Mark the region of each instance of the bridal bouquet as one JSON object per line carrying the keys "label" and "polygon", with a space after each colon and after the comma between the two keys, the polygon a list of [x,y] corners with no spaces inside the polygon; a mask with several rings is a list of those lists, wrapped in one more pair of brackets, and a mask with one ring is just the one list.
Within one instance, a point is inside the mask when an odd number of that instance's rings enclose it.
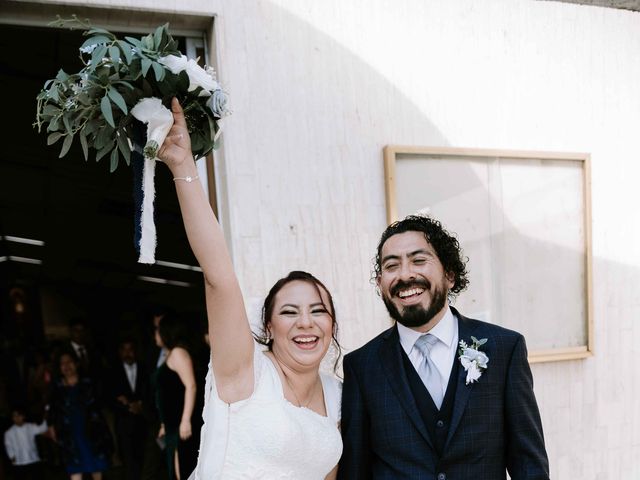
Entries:
{"label": "bridal bouquet", "polygon": [[75,17],[71,20],[57,20],[57,26],[83,27],[86,39],[79,49],[83,67],[78,73],[69,74],[61,69],[54,79],[48,80],[37,97],[37,112],[35,125],[39,131],[46,127],[48,145],[63,141],[59,157],[65,157],[77,135],[86,161],[89,157],[91,149],[95,150],[96,162],[109,155],[111,172],[115,171],[122,158],[129,165],[134,158],[134,174],[136,169],[136,155],[144,157],[142,173],[134,176],[136,185],[142,189],[142,206],[135,214],[141,218],[136,240],[141,263],[154,263],[155,241],[155,226],[153,222],[154,172],[156,155],[173,123],[173,116],[168,107],[173,97],[177,97],[183,107],[195,158],[203,157],[215,148],[220,129],[220,120],[228,114],[226,94],[217,82],[212,68],[198,65],[197,60],[188,58],[180,52],[166,25],[158,26],[154,32],[141,38],[125,37],[121,39],[105,29],[93,27]]}

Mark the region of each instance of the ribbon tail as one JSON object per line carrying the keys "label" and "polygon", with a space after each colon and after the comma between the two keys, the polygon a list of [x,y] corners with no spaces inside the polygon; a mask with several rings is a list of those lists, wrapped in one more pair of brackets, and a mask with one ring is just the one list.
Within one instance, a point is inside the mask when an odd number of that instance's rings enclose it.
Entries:
{"label": "ribbon tail", "polygon": [[138,263],[151,264],[155,263],[156,235],[156,229],[154,219],[154,209],[155,187],[154,178],[156,160],[145,157],[144,161],[142,185],[143,196],[141,214],[141,231],[139,255]]}

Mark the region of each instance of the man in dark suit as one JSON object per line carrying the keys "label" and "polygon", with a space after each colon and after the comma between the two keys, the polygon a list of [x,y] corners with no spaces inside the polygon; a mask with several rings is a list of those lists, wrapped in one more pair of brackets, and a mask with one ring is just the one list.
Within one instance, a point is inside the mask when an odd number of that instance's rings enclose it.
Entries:
{"label": "man in dark suit", "polygon": [[345,357],[342,414],[343,455],[339,466],[339,478],[351,480],[365,479],[486,480],[505,479],[507,470],[513,480],[549,480],[548,464],[539,412],[533,391],[533,384],[524,338],[516,332],[465,317],[449,306],[447,299],[464,290],[468,283],[466,268],[458,242],[439,222],[428,217],[412,216],[388,226],[378,246],[376,261],[376,280],[382,298],[396,325]]}
{"label": "man in dark suit", "polygon": [[114,366],[110,378],[110,387],[108,392],[110,396],[115,418],[115,429],[119,453],[124,467],[126,478],[130,480],[140,480],[144,460],[147,432],[147,421],[144,414],[149,405],[148,374],[142,365],[137,361],[135,345],[131,339],[124,339],[119,343],[118,356],[120,361]]}
{"label": "man in dark suit", "polygon": [[97,349],[93,347],[90,340],[91,334],[87,321],[83,318],[73,318],[69,324],[69,341],[66,347],[72,349],[75,353],[78,360],[81,375],[89,377],[96,387],[101,391],[105,364],[103,357]]}

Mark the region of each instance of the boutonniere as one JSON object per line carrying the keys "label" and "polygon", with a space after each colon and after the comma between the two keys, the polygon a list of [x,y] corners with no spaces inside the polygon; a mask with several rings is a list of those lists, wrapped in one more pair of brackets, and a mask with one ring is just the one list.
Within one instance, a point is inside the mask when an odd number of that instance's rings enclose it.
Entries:
{"label": "boutonniere", "polygon": [[466,380],[467,385],[476,381],[480,378],[482,371],[486,369],[489,358],[485,353],[478,349],[487,342],[487,338],[479,340],[471,335],[472,343],[470,347],[463,339],[459,343],[459,360],[467,373]]}

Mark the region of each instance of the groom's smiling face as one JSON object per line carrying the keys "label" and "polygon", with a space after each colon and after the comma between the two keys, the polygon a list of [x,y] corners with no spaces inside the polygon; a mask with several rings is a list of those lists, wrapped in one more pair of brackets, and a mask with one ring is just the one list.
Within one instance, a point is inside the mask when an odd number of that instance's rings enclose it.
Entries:
{"label": "groom's smiling face", "polygon": [[453,286],[452,276],[445,271],[435,251],[422,232],[409,231],[390,236],[381,248],[381,268],[377,280],[383,300],[392,318],[410,328],[423,331],[429,331],[444,315],[449,291]]}

